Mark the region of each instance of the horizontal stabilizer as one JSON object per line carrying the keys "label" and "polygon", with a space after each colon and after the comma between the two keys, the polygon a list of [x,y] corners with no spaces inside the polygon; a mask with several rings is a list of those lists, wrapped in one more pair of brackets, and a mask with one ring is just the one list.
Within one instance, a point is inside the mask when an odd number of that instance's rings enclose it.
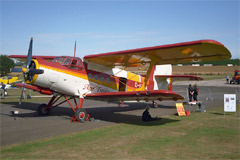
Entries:
{"label": "horizontal stabilizer", "polygon": [[204,79],[198,76],[186,75],[157,75],[154,77],[159,78],[173,78],[173,80],[176,80],[174,81],[179,80],[202,80]]}

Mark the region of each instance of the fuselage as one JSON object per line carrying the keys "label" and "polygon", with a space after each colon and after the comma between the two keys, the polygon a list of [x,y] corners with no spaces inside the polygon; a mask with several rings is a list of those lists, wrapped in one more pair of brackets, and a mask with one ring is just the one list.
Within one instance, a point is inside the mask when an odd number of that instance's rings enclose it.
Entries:
{"label": "fuselage", "polygon": [[37,59],[31,60],[35,63],[36,69],[40,69],[44,70],[44,74],[34,75],[31,81],[28,81],[27,83],[49,89],[55,92],[72,96],[81,96],[90,93],[116,92],[121,91],[145,91],[144,77],[118,68],[111,68],[100,66],[94,64],[83,62],[80,58],[70,57],[58,57],[51,61],[47,61],[43,59]]}

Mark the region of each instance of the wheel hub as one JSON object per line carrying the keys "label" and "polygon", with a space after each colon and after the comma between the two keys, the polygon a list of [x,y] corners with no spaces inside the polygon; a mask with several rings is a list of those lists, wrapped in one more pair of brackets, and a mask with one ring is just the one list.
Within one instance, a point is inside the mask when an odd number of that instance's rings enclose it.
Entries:
{"label": "wheel hub", "polygon": [[81,112],[80,114],[80,118],[84,118],[85,116],[84,112]]}

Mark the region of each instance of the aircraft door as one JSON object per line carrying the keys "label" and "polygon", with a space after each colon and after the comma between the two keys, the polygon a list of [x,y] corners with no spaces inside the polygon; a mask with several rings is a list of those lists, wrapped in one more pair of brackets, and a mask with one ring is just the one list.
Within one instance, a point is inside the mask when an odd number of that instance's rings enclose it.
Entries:
{"label": "aircraft door", "polygon": [[121,92],[125,92],[126,90],[126,88],[127,78],[121,77],[119,77],[119,89],[117,89]]}

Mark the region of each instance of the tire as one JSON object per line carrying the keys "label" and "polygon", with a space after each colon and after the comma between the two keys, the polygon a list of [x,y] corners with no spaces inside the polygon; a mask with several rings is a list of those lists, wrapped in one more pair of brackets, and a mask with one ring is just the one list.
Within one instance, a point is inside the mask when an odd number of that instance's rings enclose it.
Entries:
{"label": "tire", "polygon": [[152,105],[153,108],[158,108],[158,105],[155,101]]}
{"label": "tire", "polygon": [[39,115],[48,115],[49,113],[49,111],[47,110],[45,110],[47,105],[46,104],[42,104],[38,107],[38,111]]}
{"label": "tire", "polygon": [[80,122],[85,122],[87,117],[87,113],[85,109],[77,109],[75,113],[75,115]]}

